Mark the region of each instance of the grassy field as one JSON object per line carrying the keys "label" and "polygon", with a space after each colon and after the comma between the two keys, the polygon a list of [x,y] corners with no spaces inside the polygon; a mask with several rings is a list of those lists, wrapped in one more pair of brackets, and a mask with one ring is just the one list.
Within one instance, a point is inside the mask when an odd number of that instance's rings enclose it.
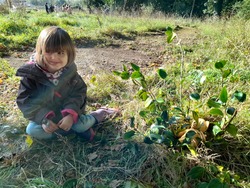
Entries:
{"label": "grassy field", "polygon": [[[64,137],[49,143],[30,139],[25,133],[27,122],[22,116],[15,103],[19,79],[14,76],[15,71],[6,60],[0,59],[0,166],[0,187],[48,187],[52,188],[67,187],[111,187],[139,187],[171,188],[212,187],[242,187],[246,188],[250,186],[250,104],[249,97],[250,70],[249,65],[250,53],[250,22],[235,17],[228,20],[207,19],[202,21],[172,17],[159,16],[154,18],[148,16],[136,17],[113,15],[91,15],[79,12],[71,15],[60,13],[48,15],[41,11],[22,11],[0,15],[0,56],[8,55],[15,51],[24,51],[34,48],[37,36],[45,26],[58,25],[66,29],[78,46],[90,42],[103,46],[111,44],[114,37],[120,40],[125,38],[152,32],[165,32],[167,27],[173,28],[177,36],[170,45],[166,42],[164,57],[168,57],[162,66],[168,76],[162,80],[158,77],[155,70],[144,70],[143,74],[152,94],[165,100],[158,100],[157,106],[169,108],[169,115],[173,116],[177,106],[184,113],[186,118],[196,119],[196,114],[218,127],[231,119],[226,130],[217,131],[213,128],[213,135],[208,135],[196,148],[189,145],[171,145],[153,140],[153,144],[144,141],[153,131],[151,118],[160,111],[155,109],[155,113],[148,116],[139,115],[139,111],[145,111],[145,100],[140,99],[140,85],[134,85],[131,79],[125,80],[112,74],[92,75],[89,80],[85,80],[89,87],[89,102],[88,111],[93,108],[93,101],[112,106],[119,106],[122,110],[122,116],[108,121],[96,127],[98,133],[93,143],[84,142],[75,136]],[[213,97],[217,97],[223,102],[221,111],[215,110],[211,112],[211,106],[208,108],[207,101]],[[236,93],[246,94],[246,99],[241,101],[230,100]],[[183,41],[178,37],[180,33],[190,35],[190,40]],[[227,109],[233,106],[238,112],[227,115]],[[179,129],[182,122],[175,124],[174,128]],[[192,93],[199,93],[200,99],[195,95],[190,99]],[[141,72],[134,66],[134,72]],[[99,88],[104,88],[100,94]],[[164,77],[162,71],[160,76]],[[195,39],[191,39],[195,35]]]}

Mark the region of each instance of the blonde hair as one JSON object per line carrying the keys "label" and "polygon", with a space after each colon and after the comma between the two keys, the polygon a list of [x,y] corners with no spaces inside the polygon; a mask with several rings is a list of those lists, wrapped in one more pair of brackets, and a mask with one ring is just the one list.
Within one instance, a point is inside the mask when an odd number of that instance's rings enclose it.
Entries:
{"label": "blonde hair", "polygon": [[75,47],[68,33],[63,29],[57,26],[52,26],[42,30],[37,40],[36,47],[36,60],[39,65],[43,67],[44,67],[43,57],[43,53],[46,52],[51,52],[66,51],[66,52],[68,56],[68,60],[67,65],[68,65],[74,62],[76,54]]}

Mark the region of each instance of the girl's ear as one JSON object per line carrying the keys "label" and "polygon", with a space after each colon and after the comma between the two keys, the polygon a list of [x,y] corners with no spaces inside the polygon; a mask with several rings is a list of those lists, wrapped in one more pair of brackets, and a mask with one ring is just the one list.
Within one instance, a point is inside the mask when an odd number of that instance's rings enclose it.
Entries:
{"label": "girl's ear", "polygon": [[38,53],[37,51],[35,54],[35,58],[38,64],[41,65],[41,62],[43,62],[43,56],[41,52]]}

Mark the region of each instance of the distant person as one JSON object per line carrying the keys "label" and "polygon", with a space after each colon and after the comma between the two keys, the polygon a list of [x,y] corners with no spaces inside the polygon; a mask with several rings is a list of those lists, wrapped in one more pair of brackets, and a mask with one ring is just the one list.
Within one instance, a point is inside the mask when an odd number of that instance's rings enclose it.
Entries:
{"label": "distant person", "polygon": [[47,1],[45,4],[45,9],[47,13],[48,15],[49,13],[49,9]]}
{"label": "distant person", "polygon": [[49,9],[51,14],[53,12],[54,12],[55,7],[51,4]]}
{"label": "distant person", "polygon": [[64,13],[67,9],[67,5],[68,6],[65,2],[62,6],[62,10]]}
{"label": "distant person", "polygon": [[67,10],[68,14],[72,14],[72,7],[69,5],[68,4]]}
{"label": "distant person", "polygon": [[88,3],[87,8],[89,12],[89,14],[92,14],[93,12],[90,5]]}
{"label": "distant person", "polygon": [[18,95],[16,100],[19,108],[22,112],[25,118],[29,120],[29,123],[25,131],[31,136],[37,139],[49,139],[56,138],[58,134],[63,136],[73,132],[74,133],[79,136],[90,141],[94,139],[95,133],[92,127],[96,124],[104,121],[109,117],[115,115],[120,112],[116,109],[110,108],[101,108],[88,114],[84,114],[87,97],[87,86],[80,75],[77,72],[77,67],[75,63],[75,58],[76,54],[75,47],[68,33],[62,28],[54,26],[43,29],[38,38],[36,45],[36,51],[31,57],[30,61],[26,64],[21,66],[17,71],[16,75],[21,77]]}

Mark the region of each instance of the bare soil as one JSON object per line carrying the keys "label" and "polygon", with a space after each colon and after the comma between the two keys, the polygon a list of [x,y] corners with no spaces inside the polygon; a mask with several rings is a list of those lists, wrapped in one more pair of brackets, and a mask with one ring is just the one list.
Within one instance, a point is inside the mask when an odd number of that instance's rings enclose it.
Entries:
{"label": "bare soil", "polygon": [[[101,45],[91,46],[93,45],[86,45],[86,47],[77,47],[76,63],[78,67],[78,71],[81,75],[96,74],[100,72],[110,72],[114,70],[121,70],[123,65],[123,64],[127,64],[132,62],[138,65],[143,67],[147,67],[156,64],[162,64],[161,55],[164,50],[166,43],[166,35],[157,33],[159,34],[139,36],[131,40],[112,40],[112,45],[101,47]],[[17,68],[28,61],[30,56],[33,52],[29,52],[15,52],[10,56],[4,58],[9,62],[11,66]]]}
{"label": "bare soil", "polygon": [[[164,32],[158,32],[154,33],[147,33],[142,36],[137,36],[132,39],[110,39],[110,45],[102,44],[94,45],[90,42],[86,42],[83,44],[78,44],[77,50],[76,63],[78,67],[78,71],[82,76],[94,74],[97,74],[101,72],[111,72],[115,70],[122,70],[123,64],[127,65],[130,63],[134,63],[143,68],[157,67],[161,65],[164,61],[175,61],[171,57],[171,52],[166,52],[166,36]],[[181,27],[177,26],[176,31],[177,35],[182,44],[193,44],[197,38],[197,30],[193,28]],[[4,58],[9,62],[11,66],[17,68],[28,61],[32,51],[27,52],[15,52],[10,56]]]}

